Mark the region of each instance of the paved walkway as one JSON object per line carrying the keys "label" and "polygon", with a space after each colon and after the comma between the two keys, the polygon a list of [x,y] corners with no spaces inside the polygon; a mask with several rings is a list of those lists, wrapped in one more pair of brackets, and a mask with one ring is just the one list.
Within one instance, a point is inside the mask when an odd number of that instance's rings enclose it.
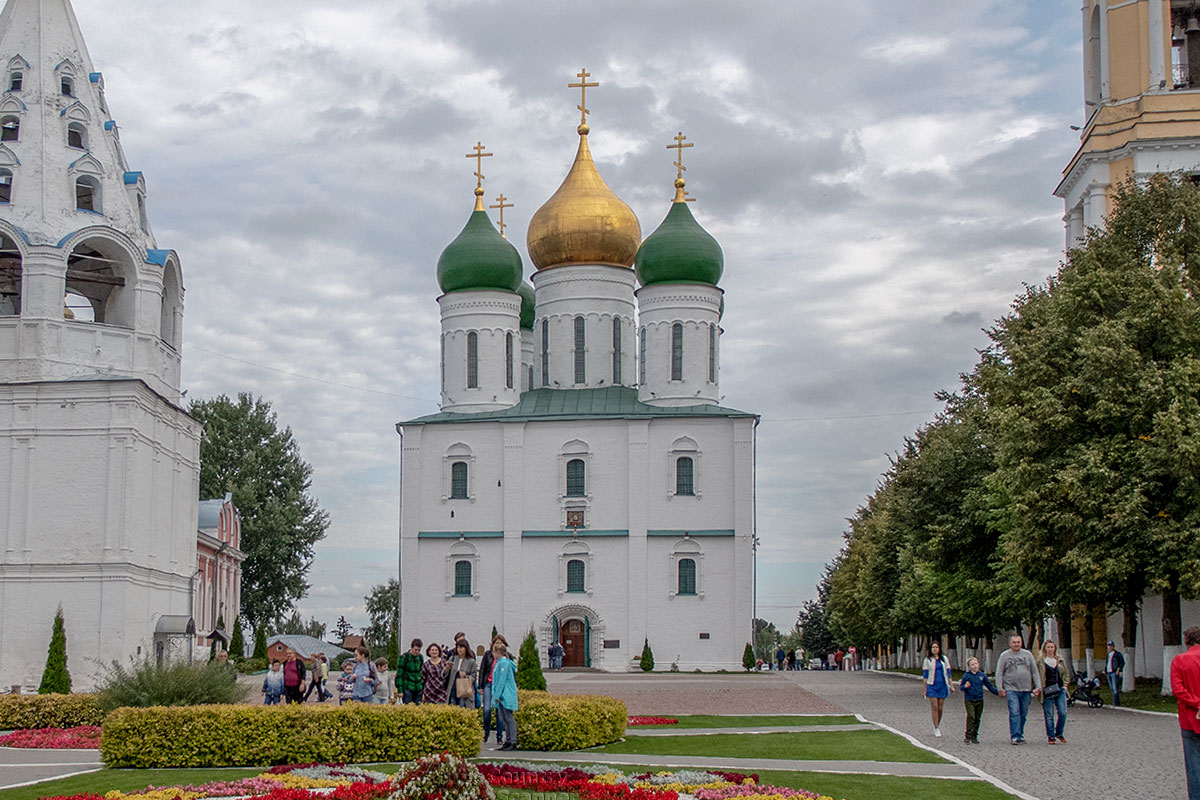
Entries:
{"label": "paved walkway", "polygon": [[7,748],[0,748],[0,789],[8,788],[38,781],[64,777],[94,770],[101,767],[98,750],[46,750]]}
{"label": "paved walkway", "polygon": [[721,734],[759,734],[782,733],[799,733],[837,731],[878,730],[878,726],[870,724],[839,724],[835,725],[777,726],[713,728],[663,728],[647,729],[636,727],[626,727],[626,737],[644,736],[648,737],[663,736],[697,736]]}
{"label": "paved walkway", "polygon": [[550,691],[562,694],[604,694],[624,700],[629,714],[648,716],[668,714],[844,714],[847,710],[808,691],[786,677],[790,673],[718,674],[660,673],[645,675],[638,673],[626,674],[546,672]]}

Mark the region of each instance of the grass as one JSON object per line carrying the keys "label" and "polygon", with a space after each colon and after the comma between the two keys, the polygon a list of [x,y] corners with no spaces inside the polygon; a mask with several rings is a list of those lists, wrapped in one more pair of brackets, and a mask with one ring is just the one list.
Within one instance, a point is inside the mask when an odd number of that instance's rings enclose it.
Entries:
{"label": "grass", "polygon": [[[1161,695],[1161,681],[1157,679],[1139,678],[1136,682],[1136,689],[1132,692],[1121,692],[1120,697],[1122,706],[1144,710],[1177,713],[1178,707],[1175,698],[1170,696],[1165,697]],[[1106,682],[1099,692],[1107,707],[1111,700]]]}
{"label": "grass", "polygon": [[0,800],[35,800],[46,796],[71,795],[87,792],[102,794],[113,789],[125,792],[141,790],[150,785],[164,785],[168,786],[198,784],[219,780],[236,780],[261,774],[266,768],[233,768],[227,769],[206,768],[198,769],[125,770],[103,769],[96,772],[41,783],[31,786],[0,790]]}
{"label": "grass", "polygon": [[939,756],[910,744],[900,737],[885,731],[834,731],[825,732],[748,734],[717,734],[701,736],[634,737],[591,751],[649,755],[686,755],[743,758],[808,760],[854,760],[923,763],[946,763]]}
{"label": "grass", "polygon": [[689,715],[677,717],[679,724],[671,725],[630,726],[629,731],[664,729],[728,728],[737,727],[747,728],[789,726],[843,725],[858,724],[858,720],[852,715],[798,716],[746,716]]}

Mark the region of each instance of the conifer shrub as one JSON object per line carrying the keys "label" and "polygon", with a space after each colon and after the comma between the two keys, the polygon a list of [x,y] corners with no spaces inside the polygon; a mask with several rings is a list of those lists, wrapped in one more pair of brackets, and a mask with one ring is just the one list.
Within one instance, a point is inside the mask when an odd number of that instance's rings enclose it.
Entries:
{"label": "conifer shrub", "polygon": [[534,631],[531,627],[520,647],[515,678],[518,689],[537,691],[545,691],[547,686],[545,678],[540,665],[540,660]]}
{"label": "conifer shrub", "polygon": [[112,712],[105,720],[100,755],[109,767],[134,768],[189,768],[304,763],[359,763],[408,761],[434,753],[449,752],[465,758],[478,755],[483,734],[478,713],[450,705],[375,705],[348,703],[342,706],[316,705],[216,705],[181,707],[123,708]]}
{"label": "conifer shrub", "polygon": [[654,660],[652,651],[648,643],[648,639],[644,640],[644,645],[640,660],[640,667],[643,672],[651,672],[654,668]]}
{"label": "conifer shrub", "polygon": [[140,660],[134,660],[126,667],[115,660],[101,680],[98,693],[101,707],[108,711],[123,707],[179,706],[235,703],[241,700],[244,692],[237,684],[234,671],[215,661],[192,663],[181,661],[165,661],[160,664],[148,656]]}
{"label": "conifer shrub", "polygon": [[0,729],[7,730],[50,728],[65,728],[100,725],[105,717],[105,712],[100,706],[97,694],[39,694],[35,695],[0,695]]}
{"label": "conifer shrub", "polygon": [[245,659],[245,652],[243,632],[240,617],[235,617],[233,621],[233,626],[229,648],[229,655],[230,659],[236,662],[240,662]]}
{"label": "conifer shrub", "polygon": [[747,643],[744,650],[742,660],[743,666],[746,671],[752,671],[756,665],[756,658],[752,647],[750,643]]}
{"label": "conifer shrub", "polygon": [[519,691],[516,716],[519,744],[523,749],[557,751],[582,749],[618,741],[624,734],[628,717],[625,703],[613,698],[597,695],[554,695],[538,691]]}
{"label": "conifer shrub", "polygon": [[70,675],[67,667],[66,640],[63,613],[60,605],[54,619],[47,657],[38,693],[43,694],[70,694]]}
{"label": "conifer shrub", "polygon": [[254,647],[251,658],[268,660],[267,643],[267,636],[265,626],[260,624],[255,629]]}
{"label": "conifer shrub", "polygon": [[398,669],[400,654],[399,650],[398,633],[396,628],[393,624],[388,640],[386,657],[388,661],[390,669]]}

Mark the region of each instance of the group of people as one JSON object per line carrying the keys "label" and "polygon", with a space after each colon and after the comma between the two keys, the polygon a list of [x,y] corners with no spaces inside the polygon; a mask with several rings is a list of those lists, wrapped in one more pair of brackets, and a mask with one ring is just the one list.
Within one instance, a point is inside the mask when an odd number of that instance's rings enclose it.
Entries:
{"label": "group of people", "polygon": [[968,659],[966,671],[956,687],[948,658],[942,654],[939,642],[931,643],[928,656],[923,662],[924,696],[929,699],[935,738],[943,736],[940,729],[945,699],[959,688],[963,692],[966,714],[965,743],[977,744],[985,690],[1007,700],[1009,718],[1009,732],[1011,744],[1018,745],[1025,743],[1025,727],[1030,704],[1035,697],[1041,702],[1048,745],[1066,744],[1065,732],[1069,686],[1075,681],[1070,659],[1059,657],[1056,642],[1046,641],[1036,657],[1025,648],[1022,635],[1014,634],[1009,641],[1009,647],[997,660],[994,684],[980,668],[979,660],[973,657]]}
{"label": "group of people", "polygon": [[305,663],[293,649],[287,649],[284,661],[272,661],[262,686],[265,704],[269,705],[281,703],[305,703],[315,691],[318,696],[318,702],[323,702],[333,697],[326,689],[326,684],[329,674],[329,665],[326,656],[322,653],[315,654]]}

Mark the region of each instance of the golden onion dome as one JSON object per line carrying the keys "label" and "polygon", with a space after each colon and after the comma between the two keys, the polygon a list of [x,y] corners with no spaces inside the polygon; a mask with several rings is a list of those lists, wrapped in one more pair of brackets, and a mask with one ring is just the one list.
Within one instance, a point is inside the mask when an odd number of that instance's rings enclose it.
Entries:
{"label": "golden onion dome", "polygon": [[534,214],[528,227],[527,244],[529,256],[537,270],[575,264],[598,264],[631,267],[641,242],[640,225],[632,209],[609,188],[597,171],[587,143],[588,126],[582,123],[579,127],[580,144],[572,167],[557,191]]}

